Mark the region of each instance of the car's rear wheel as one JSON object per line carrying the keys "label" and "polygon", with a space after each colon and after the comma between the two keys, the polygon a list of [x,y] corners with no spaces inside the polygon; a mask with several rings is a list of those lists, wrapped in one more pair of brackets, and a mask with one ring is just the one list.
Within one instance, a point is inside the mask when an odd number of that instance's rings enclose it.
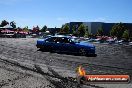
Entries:
{"label": "car's rear wheel", "polygon": [[85,56],[86,54],[86,50],[83,48],[82,47],[79,51],[80,55]]}

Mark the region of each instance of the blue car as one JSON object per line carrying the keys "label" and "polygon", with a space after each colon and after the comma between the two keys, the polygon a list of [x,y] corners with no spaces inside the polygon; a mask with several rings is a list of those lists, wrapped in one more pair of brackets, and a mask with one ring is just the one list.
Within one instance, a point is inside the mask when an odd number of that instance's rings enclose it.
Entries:
{"label": "blue car", "polygon": [[37,44],[36,45],[38,49],[39,47],[39,49],[48,51],[52,52],[56,51],[54,52],[61,52],[72,53],[76,53],[82,55],[96,55],[95,52],[95,46],[89,43],[81,42],[80,42],[74,38],[66,36],[53,36],[43,39],[41,39],[37,40]]}

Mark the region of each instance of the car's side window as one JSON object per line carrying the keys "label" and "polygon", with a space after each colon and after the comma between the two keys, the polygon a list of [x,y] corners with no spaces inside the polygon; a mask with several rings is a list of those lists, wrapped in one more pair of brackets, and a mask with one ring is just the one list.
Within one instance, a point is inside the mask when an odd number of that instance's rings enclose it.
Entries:
{"label": "car's side window", "polygon": [[62,43],[70,43],[69,39],[67,38],[62,38]]}
{"label": "car's side window", "polygon": [[45,41],[48,42],[54,42],[54,38],[50,37],[52,38],[49,38]]}
{"label": "car's side window", "polygon": [[67,43],[68,44],[72,41],[68,38],[62,37],[53,37],[49,38],[45,41],[48,42],[61,43]]}
{"label": "car's side window", "polygon": [[56,37],[54,40],[55,43],[61,43],[61,38]]}

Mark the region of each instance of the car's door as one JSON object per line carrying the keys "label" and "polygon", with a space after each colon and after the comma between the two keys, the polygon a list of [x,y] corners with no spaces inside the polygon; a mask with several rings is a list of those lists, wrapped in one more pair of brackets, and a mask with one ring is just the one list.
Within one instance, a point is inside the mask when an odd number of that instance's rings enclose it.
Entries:
{"label": "car's door", "polygon": [[46,39],[46,44],[47,48],[52,49],[54,51],[59,51],[61,47],[61,42],[60,44],[61,39],[58,37],[53,37],[51,38],[47,40]]}
{"label": "car's door", "polygon": [[61,41],[61,37],[56,37],[54,41],[54,46],[53,47],[55,51],[59,51],[60,53],[62,45]]}
{"label": "car's door", "polygon": [[63,38],[62,42],[63,40],[62,44],[62,48],[64,52],[72,53],[76,52],[77,47],[76,46],[74,42],[73,42],[68,38]]}
{"label": "car's door", "polygon": [[56,38],[53,37],[49,37],[51,38],[46,39],[44,45],[44,46],[47,50],[53,47],[54,45],[54,39]]}

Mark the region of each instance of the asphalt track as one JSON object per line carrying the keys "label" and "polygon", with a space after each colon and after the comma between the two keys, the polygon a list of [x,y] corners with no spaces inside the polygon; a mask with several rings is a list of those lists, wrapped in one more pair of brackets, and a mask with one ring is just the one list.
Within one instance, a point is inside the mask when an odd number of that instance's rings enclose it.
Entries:
{"label": "asphalt track", "polygon": [[86,70],[88,75],[89,74],[127,74],[132,75],[132,46],[124,45],[118,45],[98,44],[93,44],[97,47],[96,48],[97,57],[90,57],[68,54],[44,52],[41,51],[36,48],[36,42],[37,38],[16,38],[18,39],[12,38],[0,38],[0,87],[3,88],[78,88],[120,88],[132,88],[132,81],[128,84],[95,84],[79,85],[76,80],[76,68],[80,65],[82,65]]}

